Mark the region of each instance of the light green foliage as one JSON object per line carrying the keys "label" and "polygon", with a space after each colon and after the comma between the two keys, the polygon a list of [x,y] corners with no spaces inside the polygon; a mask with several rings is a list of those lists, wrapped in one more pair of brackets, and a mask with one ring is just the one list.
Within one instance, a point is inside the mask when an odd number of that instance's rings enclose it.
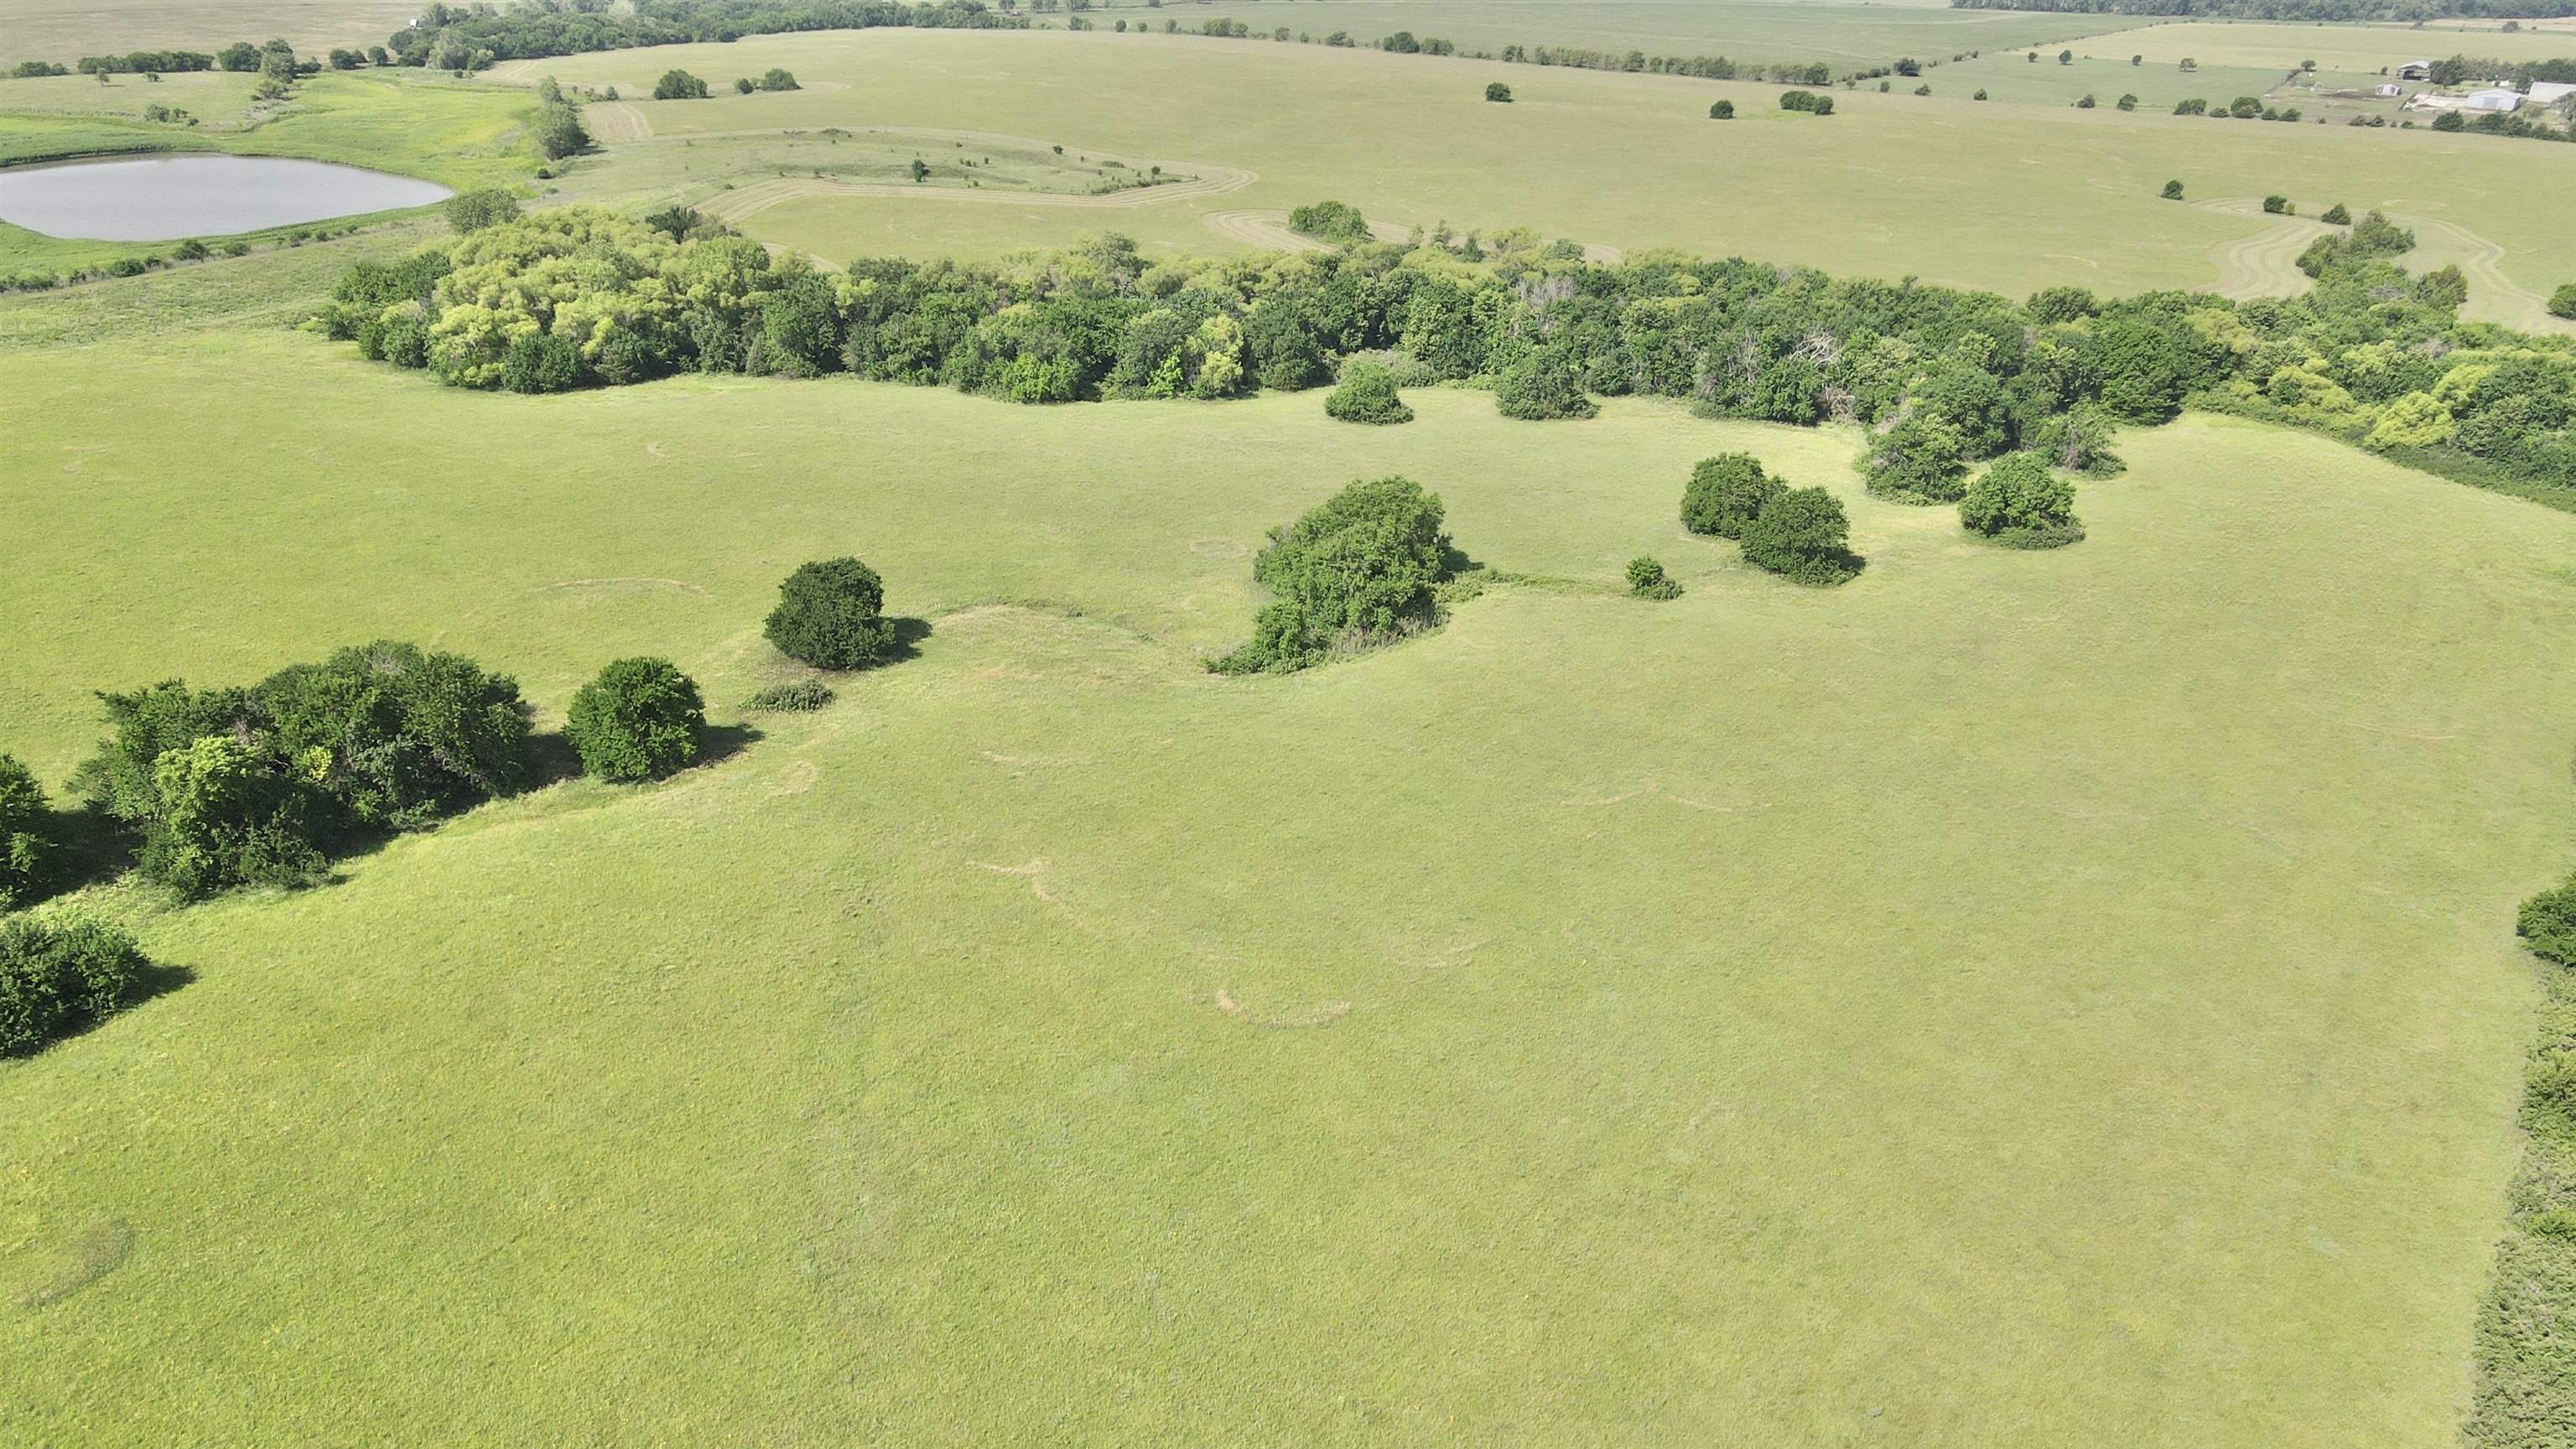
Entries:
{"label": "light green foliage", "polygon": [[703,703],[696,683],[666,660],[637,656],[613,661],[573,696],[566,733],[588,775],[611,782],[632,782],[666,775],[694,761],[701,750],[705,724]]}
{"label": "light green foliage", "polygon": [[1371,235],[1364,216],[1356,209],[1342,202],[1328,200],[1299,206],[1290,211],[1289,224],[1292,230],[1325,240],[1343,243],[1365,242]]}
{"label": "light green foliage", "polygon": [[2006,455],[1987,466],[1969,486],[1959,505],[1963,527],[2017,548],[2053,548],[2080,540],[2084,533],[2073,512],[2074,489],[2055,474],[2041,456],[2025,452]]}
{"label": "light green foliage", "polygon": [[2551,293],[2547,309],[2552,316],[2576,321],[2576,282],[2562,283]]}
{"label": "light green foliage", "polygon": [[514,220],[519,216],[518,202],[508,191],[487,188],[458,194],[443,204],[443,212],[451,229],[458,233],[469,233]]}
{"label": "light green foliage", "polygon": [[1348,365],[1324,404],[1327,415],[1343,421],[1373,424],[1399,424],[1413,421],[1414,411],[1402,402],[1392,371],[1374,359],[1357,359]]}
{"label": "light green foliage", "polygon": [[1681,585],[1669,577],[1660,561],[1648,556],[1640,556],[1629,561],[1625,571],[1629,592],[1637,597],[1658,601],[1667,601],[1680,597],[1683,591]]}
{"label": "light green foliage", "polygon": [[158,755],[151,770],[158,806],[137,865],[144,875],[184,899],[249,884],[295,884],[310,878],[323,862],[309,838],[302,781],[273,767],[251,745],[229,735],[205,735]]}
{"label": "light green foliage", "polygon": [[49,850],[49,812],[42,787],[25,765],[13,757],[0,753],[0,910],[32,886]]}
{"label": "light green foliage", "polygon": [[1223,673],[1286,672],[1307,667],[1331,656],[1380,646],[1428,626],[1437,614],[1432,587],[1447,577],[1448,536],[1442,531],[1442,501],[1407,478],[1392,476],[1371,482],[1355,481],[1287,527],[1273,530],[1269,544],[1255,558],[1253,575],[1273,596],[1255,620],[1254,639],[1211,665]]}
{"label": "light green foliage", "polygon": [[122,929],[83,916],[52,922],[19,917],[0,920],[0,1058],[30,1051],[72,1028],[107,1017],[125,1002],[147,962],[133,937]]}

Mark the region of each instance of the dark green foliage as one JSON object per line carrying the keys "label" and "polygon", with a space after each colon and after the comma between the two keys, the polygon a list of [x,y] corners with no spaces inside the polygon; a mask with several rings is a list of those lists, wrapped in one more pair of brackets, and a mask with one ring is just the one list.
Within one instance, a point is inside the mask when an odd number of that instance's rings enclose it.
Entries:
{"label": "dark green foliage", "polygon": [[1706,458],[1695,465],[1682,500],[1681,519],[1690,532],[1740,539],[1743,529],[1766,505],[1786,491],[1786,484],[1767,476],[1759,460],[1749,454],[1733,453]]}
{"label": "dark green foliage", "polygon": [[747,77],[738,77],[734,83],[736,93],[746,95],[754,93],[757,87],[754,81]]}
{"label": "dark green foliage", "polygon": [[2034,321],[2044,325],[2079,322],[2096,314],[2100,307],[2093,293],[2086,288],[2071,285],[2048,288],[2033,294],[2026,305]]}
{"label": "dark green foliage", "polygon": [[2285,215],[2294,214],[2294,206],[2287,197],[2277,194],[2265,196],[2262,205],[2265,213]]}
{"label": "dark green foliage", "polygon": [[694,761],[700,752],[705,722],[702,698],[696,684],[666,659],[632,657],[614,661],[576,692],[570,707],[566,734],[589,776],[615,782],[639,781],[668,774]]}
{"label": "dark green foliage", "polygon": [[708,98],[709,90],[705,81],[684,70],[672,69],[665,72],[657,81],[653,90],[653,99],[660,100]]}
{"label": "dark green foliage", "polygon": [[2320,214],[2319,220],[2329,225],[2349,226],[2353,219],[2344,204],[2338,202],[2329,207],[2326,211]]}
{"label": "dark green foliage", "polygon": [[11,756],[0,753],[0,910],[5,910],[14,899],[33,887],[52,847],[50,813],[41,785],[27,767]]}
{"label": "dark green foliage", "polygon": [[2519,1122],[2524,1134],[2524,1159],[2506,1193],[2508,1216],[2476,1327],[2474,1396],[2460,1438],[2471,1449],[2560,1449],[2576,1421],[2576,970],[2544,970],[2537,1030],[2526,1057]]}
{"label": "dark green foliage", "polygon": [[1731,100],[1722,99],[1711,104],[1708,115],[1712,119],[1731,120],[1735,115],[1735,106]]}
{"label": "dark green foliage", "polygon": [[746,700],[743,707],[748,711],[763,712],[808,712],[824,708],[834,701],[835,691],[818,679],[801,679],[760,689]]}
{"label": "dark green foliage", "polygon": [[1840,501],[1822,487],[1785,490],[1745,526],[1740,541],[1745,560],[1800,584],[1820,586],[1840,585],[1860,572],[1860,560],[1850,552],[1848,520]]}
{"label": "dark green foliage", "polygon": [[2561,966],[2576,967],[2576,877],[2571,877],[2567,883],[2555,889],[2539,893],[2523,902],[2517,916],[2516,931],[2530,951]]}
{"label": "dark green foliage", "polygon": [[1960,503],[1960,518],[1965,528],[2016,548],[2049,548],[2079,541],[2084,535],[2073,511],[2074,489],[2052,472],[2046,461],[2033,453],[2012,453],[1991,463],[1968,488]]}
{"label": "dark green foliage", "polygon": [[1370,233],[1364,217],[1357,209],[1341,202],[1330,200],[1296,207],[1290,212],[1289,226],[1292,230],[1325,240],[1348,244],[1369,241]]}
{"label": "dark green foliage", "polygon": [[644,224],[678,241],[701,235],[722,235],[722,227],[711,223],[694,208],[675,204],[663,210],[643,217]]}
{"label": "dark green foliage", "polygon": [[1876,440],[1861,464],[1870,491],[1875,495],[1917,504],[1952,502],[1962,497],[1970,454],[1959,428],[1939,417],[1918,410],[1907,415]]}
{"label": "dark green foliage", "polygon": [[1834,99],[1829,95],[1814,93],[1800,89],[1793,89],[1782,92],[1779,102],[1782,109],[1821,116],[1831,114],[1834,106]]}
{"label": "dark green foliage", "polygon": [[1641,556],[1631,560],[1625,569],[1630,593],[1637,597],[1666,602],[1682,594],[1681,585],[1669,578],[1661,562],[1649,556]]}
{"label": "dark green foliage", "polygon": [[891,655],[895,642],[892,622],[882,615],[883,588],[878,574],[854,557],[809,562],[799,567],[780,586],[781,600],[765,621],[764,636],[785,655],[818,668],[841,670],[862,668],[882,662]]}
{"label": "dark green foliage", "polygon": [[506,390],[523,393],[551,393],[569,390],[582,382],[583,370],[577,343],[572,338],[552,333],[523,335],[512,340],[503,355],[501,384]]}
{"label": "dark green foliage", "polygon": [[1492,82],[1485,87],[1484,98],[1488,103],[1510,103],[1514,97],[1508,85],[1498,82]]}
{"label": "dark green foliage", "polygon": [[473,232],[514,219],[520,214],[519,203],[507,192],[495,188],[458,193],[443,204],[444,215],[451,229],[460,234]]}
{"label": "dark green foliage", "polygon": [[1503,416],[1523,420],[1588,419],[1597,415],[1599,406],[1587,396],[1565,353],[1553,348],[1540,348],[1524,355],[1504,370],[1496,386],[1497,409]]}
{"label": "dark green foliage", "polygon": [[2464,130],[2466,125],[2465,117],[2457,110],[2445,110],[2437,115],[2431,123],[2431,129],[2440,132],[2458,132]]}
{"label": "dark green foliage", "polygon": [[2174,200],[2183,200],[2184,192],[2183,183],[2177,179],[2166,181],[2160,193],[2163,199]]}
{"label": "dark green foliage", "polygon": [[569,105],[549,105],[541,107],[530,131],[532,141],[541,156],[550,162],[581,153],[590,147],[592,139],[580,119],[578,111]]}
{"label": "dark green foliage", "polygon": [[291,666],[255,686],[251,698],[279,753],[301,763],[301,772],[329,798],[338,820],[364,827],[412,828],[523,786],[531,770],[529,713],[512,678],[486,672],[467,657],[391,640],[364,646],[340,649],[320,664]]}
{"label": "dark green foliage", "polygon": [[802,88],[792,73],[782,68],[771,68],[759,79],[758,88],[764,91],[775,92],[794,91]]}
{"label": "dark green foliage", "polygon": [[2546,308],[2551,315],[2562,318],[2576,320],[2576,282],[2562,283],[2553,290]]}
{"label": "dark green foliage", "polygon": [[1346,368],[1340,381],[1327,398],[1325,408],[1328,415],[1342,421],[1371,424],[1399,424],[1413,421],[1414,411],[1401,400],[1392,372],[1382,364],[1371,360],[1356,360]]}
{"label": "dark green foliage", "polygon": [[70,1030],[112,1015],[127,999],[148,964],[133,936],[118,928],[85,917],[56,922],[17,918],[0,923],[0,1056],[27,1053]]}
{"label": "dark green foliage", "polygon": [[1437,614],[1433,587],[1445,579],[1448,544],[1441,501],[1407,478],[1390,477],[1373,482],[1355,481],[1291,525],[1272,531],[1270,543],[1255,558],[1254,575],[1274,596],[1256,618],[1252,640],[1210,665],[1222,673],[1284,672],[1310,666],[1334,654],[1378,646],[1430,625]]}

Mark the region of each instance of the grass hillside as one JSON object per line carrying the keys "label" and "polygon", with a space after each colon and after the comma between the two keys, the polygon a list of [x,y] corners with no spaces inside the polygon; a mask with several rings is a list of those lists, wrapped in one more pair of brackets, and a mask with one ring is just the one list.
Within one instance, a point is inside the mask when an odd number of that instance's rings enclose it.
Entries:
{"label": "grass hillside", "polygon": [[[2536,993],[2498,921],[2567,859],[2576,518],[2414,475],[2317,439],[2204,418],[2123,439],[2130,474],[2083,489],[2086,542],[2045,556],[1970,546],[1949,515],[1861,497],[1844,435],[1722,424],[1615,400],[1594,423],[1511,424],[1483,393],[1418,391],[1405,429],[1331,424],[1317,396],[1036,409],[876,384],[691,380],[541,400],[458,393],[296,335],[222,329],[0,356],[22,422],[0,440],[0,507],[57,547],[0,577],[13,662],[0,676],[0,736],[58,781],[95,735],[88,692],[175,674],[212,684],[383,633],[438,643],[515,673],[549,713],[605,658],[664,651],[705,682],[719,718],[779,668],[756,633],[776,579],[804,557],[855,550],[927,628],[913,660],[851,680],[819,715],[759,717],[724,758],[653,788],[556,785],[347,863],[340,884],[174,911],[107,897],[190,982],[1,1074],[0,1304],[12,1437],[92,1444],[275,1441],[324,1423],[367,1441],[2122,1442],[2450,1445]],[[1291,679],[1215,680],[1199,661],[1243,637],[1261,533],[1350,478],[1393,470],[1435,487],[1471,556],[1569,582],[1491,592],[1408,645]],[[1795,590],[1677,527],[1690,462],[1736,446],[1845,496],[1870,570],[1841,591]],[[1689,592],[1661,606],[1615,596],[1625,558],[1660,555]],[[146,395],[191,426],[131,427]]]}

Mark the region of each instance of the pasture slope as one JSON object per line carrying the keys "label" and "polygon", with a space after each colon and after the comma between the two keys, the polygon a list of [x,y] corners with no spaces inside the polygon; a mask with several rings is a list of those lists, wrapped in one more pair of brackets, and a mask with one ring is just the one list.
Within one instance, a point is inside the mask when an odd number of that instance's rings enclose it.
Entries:
{"label": "pasture slope", "polygon": [[[1635,253],[1654,247],[1808,263],[1839,275],[1912,276],[2020,295],[2071,279],[2109,293],[2218,283],[2211,249],[2271,235],[2267,222],[2158,200],[2163,182],[2179,177],[2195,197],[2291,193],[2309,213],[2334,203],[2436,218],[2469,234],[2515,292],[2541,295],[2576,272],[2576,148],[2499,139],[1991,105],[1937,98],[1846,93],[1827,119],[1780,112],[1775,87],[1516,66],[1514,105],[1484,104],[1477,67],[1430,58],[1165,36],[1048,32],[969,35],[879,30],[562,58],[548,67],[564,81],[639,95],[672,64],[719,76],[786,64],[806,81],[846,81],[848,89],[633,104],[657,140],[872,124],[991,130],[1189,170],[1218,163],[1258,178],[1220,195],[1143,197],[1114,224],[1160,251],[1205,250],[1208,212],[1276,211],[1333,196],[1380,220],[1482,229],[1522,225]],[[911,195],[812,195],[763,206],[746,225],[758,238],[839,262],[868,252],[983,256],[1062,245],[1104,223],[1081,208],[1050,204],[922,210]],[[576,164],[566,185],[582,195],[614,194],[621,173],[656,164],[630,144]],[[2494,288],[2472,286],[2471,314],[2529,322],[2528,309]],[[1734,98],[1740,119],[1711,122],[1706,109],[1716,97]]]}
{"label": "pasture slope", "polygon": [[[757,633],[776,578],[804,557],[857,551],[927,629],[915,661],[853,678],[819,715],[763,718],[728,757],[644,790],[562,783],[349,862],[337,885],[172,911],[106,896],[191,983],[33,1059],[1,1063],[0,1174],[0,1353],[18,1367],[5,1437],[100,1444],[279,1441],[325,1421],[357,1440],[1933,1442],[2448,1445],[2495,1223],[2532,982],[2497,922],[2565,857],[2576,518],[2429,479],[2313,438],[2209,419],[2125,438],[2131,473],[2082,490],[2090,540],[2048,556],[1972,546],[1949,515],[1860,496],[1847,434],[1713,423],[1630,400],[1581,425],[1512,424],[1481,393],[1421,391],[1407,428],[1331,424],[1315,396],[1024,409],[931,389],[701,377],[554,399],[462,394],[300,334],[226,326],[0,355],[22,421],[0,439],[0,508],[54,545],[0,576],[12,632],[0,736],[58,782],[97,734],[91,691],[177,674],[211,684],[379,634],[433,641],[517,674],[549,720],[604,658],[664,652],[704,681],[718,715],[781,669]],[[1492,592],[1403,648],[1291,679],[1215,680],[1200,665],[1248,627],[1262,531],[1351,477],[1394,470],[1440,490],[1468,553],[1570,585]],[[1788,588],[1675,523],[1690,461],[1730,447],[1846,498],[1869,571],[1830,594]],[[1626,558],[1658,554],[1690,592],[1665,606],[1615,596]],[[191,426],[136,430],[128,400],[148,395]]]}

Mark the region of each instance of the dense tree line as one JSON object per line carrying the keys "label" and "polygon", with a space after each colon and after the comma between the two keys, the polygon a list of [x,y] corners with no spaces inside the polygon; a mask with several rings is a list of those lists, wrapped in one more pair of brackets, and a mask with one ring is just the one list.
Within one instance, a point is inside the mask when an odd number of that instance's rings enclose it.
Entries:
{"label": "dense tree line", "polygon": [[2552,18],[2576,15],[2576,0],[1951,0],[1952,8],[1999,9],[2055,13],[2179,16],[2307,22],[2397,21],[2412,22],[2459,18]]}
{"label": "dense tree line", "polygon": [[2079,288],[2051,288],[2026,300],[1905,282],[1833,279],[1810,269],[1655,253],[1603,267],[1521,231],[1448,246],[1360,243],[1325,252],[1149,262],[1123,237],[992,265],[869,257],[834,275],[701,227],[679,234],[602,210],[575,206],[489,226],[404,261],[353,267],[321,324],[376,358],[431,370],[453,385],[535,391],[630,382],[682,371],[807,376],[834,371],[1039,403],[1125,398],[1216,397],[1322,385],[1359,357],[1383,363],[1400,387],[1458,383],[1495,388],[1515,416],[1581,416],[1601,394],[1685,398],[1706,414],[1793,423],[1854,422],[1870,429],[1863,467],[1875,492],[1910,502],[1957,504],[1978,462],[2027,450],[2068,471],[2110,471],[2116,426],[2165,421],[2191,401],[2319,428],[2454,476],[2576,502],[2576,339],[2531,336],[2457,316],[2466,288],[2453,268],[2412,277],[2394,262],[2413,239],[2375,214],[2316,245],[2302,261],[2317,284],[2303,297],[2244,301],[2172,291],[2104,301]]}
{"label": "dense tree line", "polygon": [[747,35],[886,27],[953,28],[1023,28],[1029,22],[991,9],[981,0],[933,0],[919,5],[892,0],[637,0],[630,13],[613,12],[607,0],[544,0],[498,13],[489,6],[430,5],[416,24],[394,34],[386,45],[396,64],[456,70],[478,69],[501,60],[569,55],[614,49],[735,40]]}

